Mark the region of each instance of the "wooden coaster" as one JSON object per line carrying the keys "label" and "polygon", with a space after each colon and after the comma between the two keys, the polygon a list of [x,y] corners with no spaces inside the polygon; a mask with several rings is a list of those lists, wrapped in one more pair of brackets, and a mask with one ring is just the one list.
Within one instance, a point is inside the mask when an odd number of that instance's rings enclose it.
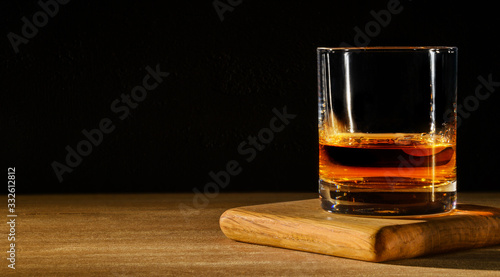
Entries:
{"label": "wooden coaster", "polygon": [[395,217],[368,217],[332,214],[322,210],[318,199],[306,200],[241,207],[228,210],[220,217],[220,226],[226,237],[239,241],[330,255],[367,261],[377,262],[415,257],[424,255],[500,244],[500,209],[482,206],[459,204],[454,212],[445,214],[421,216]]}

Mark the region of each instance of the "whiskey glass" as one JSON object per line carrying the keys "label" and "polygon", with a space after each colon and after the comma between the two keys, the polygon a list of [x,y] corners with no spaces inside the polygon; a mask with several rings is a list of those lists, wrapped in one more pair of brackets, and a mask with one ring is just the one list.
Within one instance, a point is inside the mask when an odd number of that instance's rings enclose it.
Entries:
{"label": "whiskey glass", "polygon": [[328,212],[361,215],[413,215],[449,212],[456,207],[456,151],[457,47],[427,46],[423,47],[381,47],[317,48],[318,77],[319,185],[319,190],[322,208]]}

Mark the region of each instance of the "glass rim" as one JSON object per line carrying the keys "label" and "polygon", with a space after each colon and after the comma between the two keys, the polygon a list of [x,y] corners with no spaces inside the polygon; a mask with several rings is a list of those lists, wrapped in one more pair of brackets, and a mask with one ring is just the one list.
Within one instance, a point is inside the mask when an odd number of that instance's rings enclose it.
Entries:
{"label": "glass rim", "polygon": [[458,47],[454,46],[371,46],[367,47],[317,47],[317,52],[324,51],[338,51],[347,52],[354,51],[358,52],[367,51],[365,52],[372,51],[385,51],[389,52],[402,51],[409,51],[407,52],[416,51],[433,51],[446,50],[449,52],[453,52],[458,51]]}

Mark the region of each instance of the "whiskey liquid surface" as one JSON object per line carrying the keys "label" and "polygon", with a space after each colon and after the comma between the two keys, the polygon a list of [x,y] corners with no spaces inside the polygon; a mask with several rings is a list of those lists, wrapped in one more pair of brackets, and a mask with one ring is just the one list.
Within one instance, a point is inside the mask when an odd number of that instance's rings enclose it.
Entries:
{"label": "whiskey liquid surface", "polygon": [[433,137],[423,134],[345,134],[327,138],[320,138],[319,152],[320,162],[320,179],[334,183],[349,183],[363,187],[372,185],[376,187],[385,188],[396,186],[405,187],[428,186],[439,186],[455,179],[456,175],[455,152],[455,144],[447,141],[442,137]]}

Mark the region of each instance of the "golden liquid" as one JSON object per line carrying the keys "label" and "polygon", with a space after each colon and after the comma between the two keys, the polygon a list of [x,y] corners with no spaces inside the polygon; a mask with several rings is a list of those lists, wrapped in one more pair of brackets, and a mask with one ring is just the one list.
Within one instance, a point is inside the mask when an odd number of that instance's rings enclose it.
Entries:
{"label": "golden liquid", "polygon": [[387,189],[409,189],[428,188],[449,190],[445,187],[456,180],[456,145],[454,141],[449,141],[444,137],[425,134],[374,134],[350,133],[348,134],[337,134],[330,137],[320,136],[319,149],[319,172],[320,180],[337,185],[343,184],[360,188]]}

